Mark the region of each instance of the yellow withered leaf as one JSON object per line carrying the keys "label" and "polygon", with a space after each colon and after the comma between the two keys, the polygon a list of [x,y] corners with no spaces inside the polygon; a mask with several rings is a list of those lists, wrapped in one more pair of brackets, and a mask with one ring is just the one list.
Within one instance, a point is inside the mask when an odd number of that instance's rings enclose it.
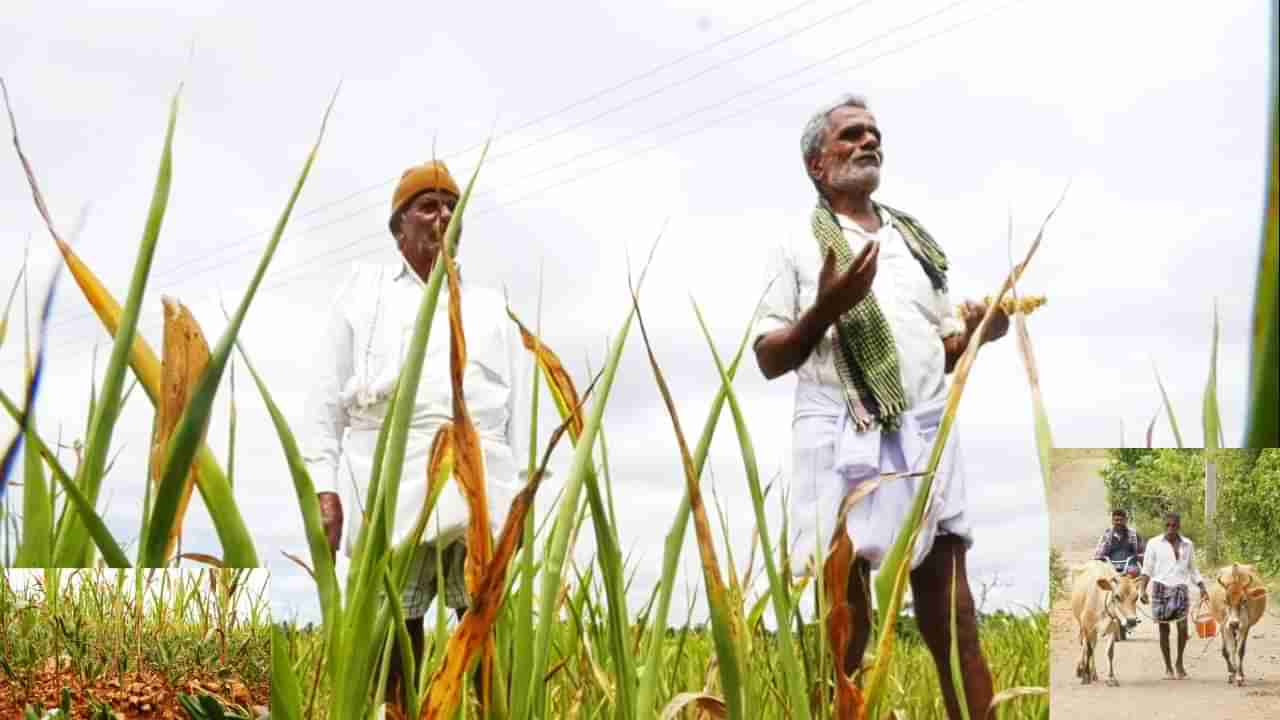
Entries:
{"label": "yellow withered leaf", "polygon": [[675,720],[687,706],[691,705],[696,708],[700,715],[715,720],[722,720],[727,717],[727,708],[723,700],[709,693],[703,692],[683,692],[676,695],[663,710],[660,720]]}
{"label": "yellow withered leaf", "polygon": [[461,312],[461,297],[456,265],[447,253],[443,253],[448,284],[448,307],[450,327],[450,374],[452,389],[454,472],[468,503],[471,515],[467,536],[466,580],[468,592],[473,593],[477,591],[492,551],[482,448],[466,404],[463,383],[466,361],[466,344]]}
{"label": "yellow withered leaf", "polygon": [[459,624],[447,642],[443,663],[432,679],[420,716],[421,720],[451,718],[460,699],[463,676],[482,647],[488,648],[492,642],[491,630],[505,597],[505,584],[507,568],[523,537],[523,526],[545,473],[546,466],[552,451],[565,430],[564,424],[553,433],[539,468],[513,501],[494,550],[494,554],[471,598],[471,603]]}
{"label": "yellow withered leaf", "polygon": [[[120,305],[93,272],[84,264],[67,243],[57,239],[57,246],[65,261],[69,270],[83,294],[109,333],[114,337],[119,328],[122,312]],[[130,362],[145,392],[158,404],[161,375],[161,362],[139,332],[135,337],[130,353]]]}
{"label": "yellow withered leaf", "polygon": [[512,502],[492,558],[471,598],[471,603],[459,624],[447,642],[443,663],[431,680],[426,700],[423,704],[420,719],[439,719],[452,717],[459,701],[463,676],[482,647],[489,647],[492,641],[491,630],[505,597],[506,568],[523,538],[523,526],[545,473],[552,452],[566,431],[566,423],[561,425],[552,433],[540,465],[529,481]]}
{"label": "yellow withered leaf", "polygon": [[[449,253],[440,253],[445,265],[448,288],[448,309],[450,325],[450,375],[452,388],[454,473],[469,506],[470,518],[467,531],[465,577],[468,593],[474,597],[478,593],[492,555],[492,539],[488,512],[485,471],[482,447],[466,404],[463,384],[466,362],[466,345],[461,308],[461,296],[457,267]],[[492,636],[487,634],[482,657],[482,677],[481,702],[487,708],[492,678],[492,658],[495,648]]]}
{"label": "yellow withered leaf", "polygon": [[427,468],[427,481],[429,497],[439,492],[440,488],[447,480],[448,475],[443,474],[442,470],[448,469],[451,474],[453,463],[453,426],[451,422],[446,422],[438,429],[431,446]]}
{"label": "yellow withered leaf", "polygon": [[[210,357],[208,345],[198,324],[187,308],[174,298],[166,296],[162,298],[164,317],[160,391],[157,401],[157,413],[151,451],[151,481],[157,489],[161,479],[168,444],[199,380],[206,368]],[[168,541],[164,557],[169,559],[182,532],[183,521],[195,483],[198,470],[193,465],[189,470],[180,498],[175,522]]]}
{"label": "yellow withered leaf", "polygon": [[845,659],[851,639],[853,618],[847,595],[849,576],[854,557],[854,547],[846,529],[847,514],[855,504],[880,485],[878,479],[862,483],[843,500],[835,523],[823,569],[823,579],[829,609],[828,622],[828,633],[836,678],[834,717],[838,720],[860,720],[865,717],[866,709],[863,695],[843,669]]}
{"label": "yellow withered leaf", "polygon": [[994,696],[988,708],[986,715],[986,720],[995,720],[998,716],[997,709],[1003,704],[1011,700],[1023,697],[1034,696],[1040,696],[1049,694],[1048,688],[1044,687],[1034,687],[1025,686],[1007,688],[1001,691]]}
{"label": "yellow withered leaf", "polygon": [[508,315],[517,326],[521,334],[523,346],[535,355],[535,360],[548,380],[554,400],[562,417],[571,417],[572,421],[569,428],[571,438],[576,442],[585,424],[579,409],[581,403],[571,377],[556,354],[539,338],[532,334],[508,307]]}

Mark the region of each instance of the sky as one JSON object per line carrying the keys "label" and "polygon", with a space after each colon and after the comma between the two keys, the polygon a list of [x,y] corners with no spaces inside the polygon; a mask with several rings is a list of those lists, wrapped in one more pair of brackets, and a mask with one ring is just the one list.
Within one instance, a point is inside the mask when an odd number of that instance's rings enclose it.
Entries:
{"label": "sky", "polygon": [[[58,226],[67,234],[85,214],[75,250],[122,300],[126,291],[155,178],[170,97],[182,83],[171,194],[142,311],[141,333],[158,345],[163,294],[188,304],[211,340],[225,327],[217,302],[237,303],[301,167],[333,91],[342,83],[315,165],[240,337],[289,421],[300,424],[311,367],[334,289],[352,262],[397,262],[385,224],[395,177],[409,165],[442,156],[461,180],[472,174],[484,139],[494,139],[466,216],[460,256],[470,282],[505,290],[516,312],[532,323],[542,283],[542,335],[583,386],[628,310],[627,271],[660,239],[642,298],[645,320],[687,433],[700,428],[719,382],[689,302],[697,299],[722,354],[739,341],[764,284],[766,258],[776,243],[805,229],[814,197],[800,160],[799,137],[808,116],[844,92],[866,95],[884,133],[885,164],[876,198],[919,217],[949,253],[953,301],[992,294],[1067,188],[1021,287],[1050,301],[1028,321],[1056,447],[1140,446],[1159,399],[1157,367],[1188,444],[1197,446],[1215,303],[1221,328],[1217,388],[1229,446],[1243,436],[1249,328],[1263,198],[1270,17],[1266,2],[1222,2],[1211,11],[1174,5],[968,0],[765,3],[670,0],[648,3],[384,4],[294,7],[248,3],[8,4],[0,36],[0,64],[23,141]],[[959,430],[975,532],[968,573],[987,610],[1043,606],[1047,590],[1048,521],[1035,447],[1027,376],[1011,336],[981,352],[961,405]],[[659,576],[663,539],[684,489],[678,450],[637,333],[632,331],[604,419],[622,544],[637,569],[629,605],[639,607]],[[315,587],[282,553],[307,554],[292,483],[263,405],[243,373],[237,385],[236,496],[272,577],[272,605],[279,616],[315,617]],[[100,376],[110,344],[75,285],[64,276],[53,313],[37,422],[47,440],[83,438],[94,351]],[[13,151],[0,162],[0,282],[7,293],[28,247],[32,297],[40,297],[57,260]],[[111,445],[119,455],[99,502],[109,526],[128,543],[137,538],[152,410],[140,392],[124,408]],[[793,375],[766,383],[748,354],[736,385],[764,478],[788,478]],[[727,411],[708,462],[739,564],[745,563],[754,516]],[[18,397],[23,376],[21,299],[0,354],[0,388]],[[219,554],[206,512],[193,502],[184,549]],[[229,392],[221,392],[210,426],[209,445],[226,458]],[[684,580],[701,585],[693,539],[688,537],[675,608],[683,607]],[[542,498],[554,497],[569,454],[560,450]],[[1157,447],[1175,442],[1167,421],[1153,430]],[[589,563],[592,534],[584,532],[575,556]],[[550,430],[554,411],[543,401],[540,427]]]}

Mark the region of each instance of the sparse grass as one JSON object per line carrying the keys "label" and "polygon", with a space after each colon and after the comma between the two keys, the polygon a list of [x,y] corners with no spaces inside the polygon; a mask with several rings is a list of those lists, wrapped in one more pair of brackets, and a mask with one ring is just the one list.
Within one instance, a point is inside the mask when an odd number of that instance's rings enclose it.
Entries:
{"label": "sparse grass", "polygon": [[1049,601],[1050,606],[1056,601],[1061,593],[1065,591],[1068,578],[1068,568],[1062,558],[1061,552],[1056,548],[1051,548],[1049,559],[1049,580],[1050,584]]}
{"label": "sparse grass", "polygon": [[65,693],[76,717],[88,717],[96,708],[102,718],[114,718],[107,709],[126,717],[187,718],[179,705],[179,694],[212,695],[234,712],[249,716],[252,706],[266,706],[269,693],[270,626],[266,608],[266,571],[230,570],[180,570],[130,571],[102,570],[4,570],[0,574],[0,717],[19,717],[27,705],[40,709],[59,706]]}

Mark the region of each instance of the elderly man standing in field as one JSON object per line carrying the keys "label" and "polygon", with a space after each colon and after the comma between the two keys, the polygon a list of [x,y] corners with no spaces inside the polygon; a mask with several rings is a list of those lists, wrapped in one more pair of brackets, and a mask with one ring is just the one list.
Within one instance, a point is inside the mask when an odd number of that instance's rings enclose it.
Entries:
{"label": "elderly man standing in field", "polygon": [[[1140,583],[1142,588],[1142,603],[1151,603],[1153,619],[1159,623],[1160,646],[1166,670],[1165,679],[1185,679],[1187,675],[1183,663],[1184,650],[1189,638],[1187,623],[1189,584],[1195,582],[1202,598],[1207,596],[1206,587],[1195,563],[1194,545],[1191,540],[1180,535],[1180,514],[1168,511],[1164,516],[1166,533],[1147,543]],[[1170,662],[1169,624],[1176,622],[1178,637],[1176,664]],[[1148,595],[1148,583],[1152,586]]]}
{"label": "elderly man standing in field", "polygon": [[[307,405],[302,452],[319,492],[322,519],[331,548],[337,551],[347,516],[346,551],[350,555],[362,525],[365,499],[378,432],[390,415],[392,393],[401,372],[426,283],[443,244],[445,232],[459,197],[458,187],[443,162],[434,161],[406,169],[393,194],[389,226],[402,260],[393,266],[356,265],[335,294],[326,341],[314,350],[318,372]],[[517,347],[500,293],[463,283],[462,306],[468,353],[464,376],[465,398],[483,448],[490,522],[500,528],[516,490]],[[451,482],[439,495],[432,518],[412,561],[402,600],[414,654],[420,662],[424,650],[423,615],[437,593],[461,616],[469,601],[464,581],[465,537],[470,512],[459,489]],[[392,539],[397,545],[409,534],[428,494],[426,467],[433,438],[440,426],[453,418],[447,305],[442,296],[433,324],[409,430],[403,478],[398,492]],[[392,663],[389,695],[396,696],[400,663]],[[437,569],[445,580],[443,589],[437,587]]]}
{"label": "elderly man standing in field", "polygon": [[[769,380],[795,370],[798,380],[793,421],[792,522],[798,533],[794,557],[811,557],[815,544],[829,536],[843,498],[861,483],[875,480],[883,473],[908,473],[923,470],[941,418],[946,394],[946,377],[973,338],[985,307],[970,301],[957,318],[947,297],[947,259],[928,232],[913,217],[872,200],[884,156],[881,132],[864,98],[849,96],[815,114],[802,134],[803,161],[819,195],[807,229],[782,245],[777,253],[770,292],[754,347],[759,367]],[[965,559],[972,534],[965,511],[965,481],[953,435],[934,481],[936,497],[912,556],[910,577],[919,629],[935,661],[949,717],[961,717],[949,666],[952,589],[954,580],[958,641],[969,717],[984,718],[993,693],[991,675],[979,645],[975,607],[967,579]],[[887,481],[850,510],[846,526],[857,552],[846,593],[852,612],[851,642],[843,667],[849,675],[859,668],[871,627],[870,576],[903,528],[920,478]],[[1008,318],[998,309],[981,341],[996,340],[1007,332]]]}

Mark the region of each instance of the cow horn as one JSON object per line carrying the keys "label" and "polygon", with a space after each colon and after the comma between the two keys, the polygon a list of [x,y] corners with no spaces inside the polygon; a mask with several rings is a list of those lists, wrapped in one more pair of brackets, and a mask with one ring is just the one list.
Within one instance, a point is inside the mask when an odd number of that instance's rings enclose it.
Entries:
{"label": "cow horn", "polygon": [[1227,584],[1223,582],[1223,578],[1220,574],[1217,578],[1218,583],[1225,589],[1228,588]]}

